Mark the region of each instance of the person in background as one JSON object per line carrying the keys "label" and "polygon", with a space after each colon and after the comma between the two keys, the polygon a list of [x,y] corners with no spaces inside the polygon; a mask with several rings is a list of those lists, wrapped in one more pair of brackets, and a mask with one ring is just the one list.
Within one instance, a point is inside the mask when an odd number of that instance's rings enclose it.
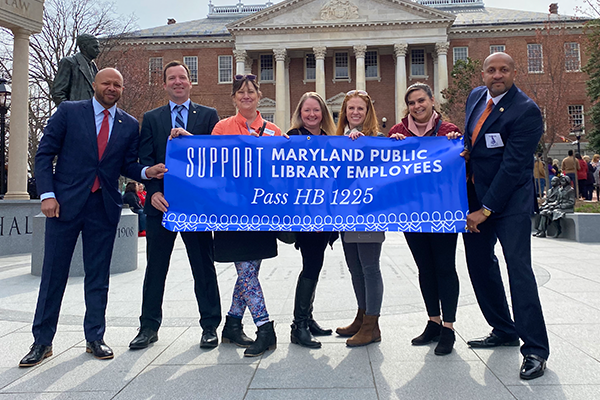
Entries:
{"label": "person in background", "polygon": [[[335,329],[339,336],[349,337],[346,342],[349,347],[360,346],[381,341],[381,334],[378,322],[381,310],[383,295],[383,281],[380,268],[380,259],[382,246],[385,236],[382,232],[365,235],[373,238],[362,240],[359,232],[342,232],[342,241],[345,257],[351,276],[358,307],[357,315],[350,325]],[[360,90],[352,90],[346,94],[341,109],[336,134],[350,137],[350,139],[355,140],[362,136],[378,136],[379,131],[378,122],[372,101],[367,92]]]}
{"label": "person in background", "polygon": [[587,172],[588,171],[587,164],[583,159],[579,153],[575,153],[575,159],[578,164],[577,171],[577,176],[578,194],[579,198],[585,199],[586,190]]}
{"label": "person in background", "polygon": [[[446,355],[452,352],[455,341],[455,335],[453,325],[456,320],[456,314],[459,292],[459,283],[455,265],[456,249],[458,233],[427,233],[405,232],[405,237],[418,268],[420,289],[424,300],[429,320],[423,333],[411,340],[413,345],[424,345],[435,341],[439,341],[434,351],[436,355]],[[389,136],[396,139],[403,140],[408,137],[422,137],[445,136],[449,139],[456,139],[462,135],[458,127],[450,122],[443,121],[442,116],[435,110],[435,102],[431,88],[423,83],[415,83],[408,88],[404,99],[407,107],[406,114],[400,123],[391,128]]]}
{"label": "person in background", "polygon": [[595,168],[591,165],[591,161],[590,156],[586,155],[582,157],[586,165],[586,169],[587,175],[585,183],[584,199],[590,201],[592,200],[594,185],[594,172]]}
{"label": "person in background", "polygon": [[546,166],[547,164],[549,180],[551,181],[553,177],[557,176],[558,175],[558,171],[557,167],[553,164],[553,161],[551,157],[547,157]]}
{"label": "person in background", "polygon": [[542,159],[542,153],[537,153],[537,156],[535,160],[534,169],[534,175],[536,192],[536,196],[540,197],[544,195],[545,188],[546,184],[545,174],[546,168]]}
{"label": "person in background", "polygon": [[597,201],[600,201],[600,181],[599,177],[600,173],[600,155],[595,153],[592,159],[591,165],[594,169],[593,173],[594,179],[594,185],[596,193]]}
{"label": "person in background", "polygon": [[143,207],[141,203],[137,193],[139,183],[131,181],[126,184],[125,192],[123,196],[123,203],[128,205],[132,211],[138,215],[138,237],[146,237],[146,216],[144,212]]}
{"label": "person in background", "polygon": [[[313,303],[320,272],[323,266],[325,250],[328,244],[332,245],[338,237],[338,232],[296,232],[296,248],[300,250],[302,257],[302,270],[298,278],[295,295],[294,312],[294,319],[291,328],[291,342],[308,348],[320,348],[321,344],[314,336],[332,335],[332,329],[323,329],[313,318]],[[291,129],[286,133],[290,135],[333,135],[335,131],[335,125],[332,117],[323,99],[315,92],[307,92],[301,98],[291,118]]]}
{"label": "person in background", "polygon": [[138,183],[137,188],[137,194],[142,205],[143,206],[145,206],[146,199],[147,193],[145,187],[143,183]]}
{"label": "person in background", "polygon": [[563,159],[561,165],[561,169],[563,174],[569,176],[572,186],[576,185],[577,177],[577,172],[580,168],[578,161],[575,157],[573,150],[568,150],[568,156]]}

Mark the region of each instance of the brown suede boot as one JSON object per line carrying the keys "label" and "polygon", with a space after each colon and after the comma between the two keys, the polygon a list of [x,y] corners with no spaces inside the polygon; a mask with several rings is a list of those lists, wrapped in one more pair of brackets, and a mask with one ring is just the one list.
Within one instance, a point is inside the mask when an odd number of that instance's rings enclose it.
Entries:
{"label": "brown suede boot", "polygon": [[353,336],[346,341],[347,346],[352,347],[363,346],[375,342],[381,342],[381,335],[378,323],[379,316],[377,315],[372,316],[368,315],[364,315],[362,325],[359,331]]}
{"label": "brown suede boot", "polygon": [[336,333],[341,336],[346,337],[350,337],[354,335],[359,331],[361,326],[363,322],[363,318],[365,311],[364,309],[358,309],[357,315],[354,320],[350,325],[343,327],[339,327],[336,329]]}

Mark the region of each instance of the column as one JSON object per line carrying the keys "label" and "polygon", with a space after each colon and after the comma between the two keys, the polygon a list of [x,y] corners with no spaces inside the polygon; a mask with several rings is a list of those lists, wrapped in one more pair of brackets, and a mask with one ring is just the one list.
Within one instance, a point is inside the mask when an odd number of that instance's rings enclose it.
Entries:
{"label": "column", "polygon": [[286,82],[285,91],[285,99],[286,103],[285,106],[285,122],[284,126],[279,127],[286,132],[290,127],[291,113],[290,108],[290,103],[291,99],[290,92],[289,66],[291,61],[289,57],[286,57],[285,66],[285,84]]}
{"label": "column", "polygon": [[366,90],[365,64],[365,56],[367,45],[355,45],[353,47],[356,60],[356,90]]}
{"label": "column", "polygon": [[405,107],[404,97],[406,92],[407,86],[406,63],[406,56],[408,45],[407,43],[396,43],[394,46],[394,51],[396,58],[396,68],[395,81],[396,93],[395,122],[396,124],[401,121]]}
{"label": "column", "polygon": [[433,55],[433,85],[434,83],[433,93],[435,100],[439,104],[442,98],[438,83],[439,73],[438,59],[437,52],[435,52],[431,55]]}
{"label": "column", "polygon": [[273,51],[275,56],[276,64],[276,78],[275,76],[276,84],[276,101],[275,124],[283,130],[286,126],[285,119],[285,108],[286,102],[285,98],[286,88],[285,75],[286,77],[285,69],[286,49],[274,49]]}
{"label": "column", "polygon": [[239,75],[243,75],[246,73],[245,70],[245,66],[246,62],[247,54],[246,50],[236,49],[233,52],[236,62],[236,74]]}
{"label": "column", "polygon": [[[448,72],[447,55],[449,47],[449,42],[437,42],[435,48],[436,48],[438,63],[438,78],[436,84],[436,92],[440,93],[444,90],[448,88]],[[446,101],[440,96],[437,100],[439,105]]]}
{"label": "column", "polygon": [[314,47],[313,50],[315,56],[316,64],[316,82],[315,91],[326,101],[325,65],[326,47]]}
{"label": "column", "polygon": [[7,192],[4,198],[8,200],[30,200],[27,190],[28,154],[28,82],[29,60],[29,32],[19,28],[13,29],[14,38],[12,83],[11,88],[11,103],[10,136],[8,150],[8,183]]}

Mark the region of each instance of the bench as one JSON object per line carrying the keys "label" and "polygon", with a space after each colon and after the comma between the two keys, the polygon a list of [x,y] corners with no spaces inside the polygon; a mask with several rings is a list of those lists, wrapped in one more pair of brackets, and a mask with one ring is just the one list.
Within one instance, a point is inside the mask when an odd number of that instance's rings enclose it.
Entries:
{"label": "bench", "polygon": [[[560,220],[562,232],[559,238],[574,240],[583,243],[600,243],[600,213],[575,213],[568,213]],[[539,214],[532,217],[532,231],[535,232],[539,221]],[[547,236],[552,236],[557,232],[553,222],[547,229]]]}

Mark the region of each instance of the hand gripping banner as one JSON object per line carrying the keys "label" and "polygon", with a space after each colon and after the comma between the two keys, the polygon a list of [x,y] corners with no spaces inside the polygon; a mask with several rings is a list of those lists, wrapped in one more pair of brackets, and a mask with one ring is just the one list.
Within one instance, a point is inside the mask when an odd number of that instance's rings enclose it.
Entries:
{"label": "hand gripping banner", "polygon": [[317,136],[267,137],[241,136],[202,136],[181,137],[168,142],[166,164],[169,170],[164,179],[164,189],[169,208],[163,217],[163,226],[172,231],[231,231],[240,230],[303,231],[398,231],[421,232],[465,232],[467,207],[465,160],[459,155],[463,148],[463,139],[452,140],[442,137],[408,138],[403,140],[375,137],[361,137],[354,141],[347,137]]}

